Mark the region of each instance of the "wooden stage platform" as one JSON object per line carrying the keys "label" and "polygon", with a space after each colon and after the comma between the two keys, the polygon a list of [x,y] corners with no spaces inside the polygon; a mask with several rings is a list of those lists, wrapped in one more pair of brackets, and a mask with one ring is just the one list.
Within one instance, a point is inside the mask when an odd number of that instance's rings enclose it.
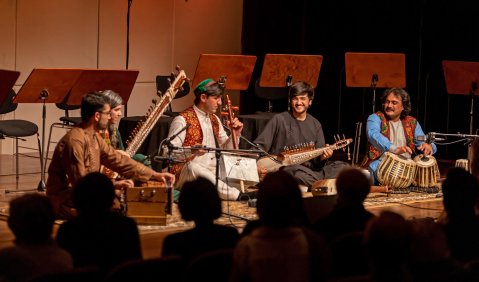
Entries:
{"label": "wooden stage platform", "polygon": [[[6,222],[8,211],[8,201],[18,195],[30,192],[35,192],[41,178],[38,158],[20,156],[20,176],[17,182],[15,178],[15,159],[11,156],[0,155],[0,248],[11,245],[14,237],[8,228]],[[443,213],[442,193],[416,193],[412,192],[408,194],[393,194],[373,193],[368,196],[365,205],[367,209],[376,214],[384,210],[391,210],[401,214],[408,219],[430,217],[436,219]],[[181,218],[176,205],[174,203],[172,214],[167,217],[167,226],[157,226],[139,225],[143,254],[144,258],[160,257],[164,237],[168,234],[193,227],[191,222],[184,222]],[[221,224],[235,226],[240,232],[248,220],[253,220],[257,218],[255,207],[249,207],[247,202],[233,201],[223,201],[223,215],[217,222]],[[326,214],[335,202],[335,196],[328,196],[314,197],[309,193],[304,193],[304,201],[308,216],[313,220]]]}

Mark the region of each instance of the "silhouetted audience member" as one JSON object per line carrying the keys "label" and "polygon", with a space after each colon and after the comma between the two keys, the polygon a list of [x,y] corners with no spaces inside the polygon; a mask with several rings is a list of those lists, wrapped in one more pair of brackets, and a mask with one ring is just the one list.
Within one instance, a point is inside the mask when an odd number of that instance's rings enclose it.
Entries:
{"label": "silhouetted audience member", "polygon": [[475,208],[479,192],[479,187],[476,178],[462,168],[451,168],[448,172],[445,180],[442,185],[444,210],[446,211],[446,221],[442,223],[446,234],[448,244],[453,257],[464,263],[474,259],[479,258],[479,218],[475,213]]}
{"label": "silhouetted audience member", "polygon": [[410,252],[410,258],[411,270],[415,281],[458,281],[462,274],[462,268],[458,261],[452,258],[443,229],[430,218],[415,219],[411,221],[411,226],[412,238]]}
{"label": "silhouetted audience member", "polygon": [[54,221],[54,212],[50,200],[45,196],[38,194],[26,194],[14,199],[10,203],[8,225],[15,236],[14,246],[5,248],[0,251],[0,281],[27,281],[36,276],[49,273],[69,270],[73,268],[73,264],[72,259],[69,253],[59,247],[52,238],[52,233]]}
{"label": "silhouetted audience member", "polygon": [[306,216],[304,211],[301,192],[295,179],[289,174],[282,171],[267,174],[258,186],[257,212],[260,220],[255,223],[255,227],[249,229],[249,233],[242,237],[235,248],[233,256],[233,263],[230,281],[273,281],[277,282],[286,281],[323,281],[327,279],[330,266],[330,256],[323,238],[314,232],[304,227]]}
{"label": "silhouetted audience member", "polygon": [[336,186],[338,198],[336,203],[331,212],[325,217],[320,219],[314,224],[313,229],[323,236],[328,242],[339,236],[349,233],[364,231],[367,221],[375,216],[364,208],[363,203],[370,191],[370,181],[363,172],[356,168],[346,168],[339,173],[336,182]]}
{"label": "silhouetted audience member", "polygon": [[106,176],[97,172],[93,172],[79,179],[74,188],[72,196],[74,206],[78,211],[78,217],[65,222],[60,227],[57,233],[57,240],[58,244],[72,255],[75,266],[96,266],[105,271],[125,261],[142,258],[139,234],[136,223],[133,219],[124,216],[116,212],[112,211],[112,204],[115,197],[114,186],[110,179]]}
{"label": "silhouetted audience member", "polygon": [[411,230],[410,223],[405,220],[401,215],[390,211],[383,211],[380,216],[374,218],[369,221],[365,230],[365,243],[370,264],[371,264],[371,281],[412,281],[412,276],[409,265],[409,250],[411,243]]}
{"label": "silhouetted audience member", "polygon": [[192,229],[168,235],[165,239],[163,243],[162,255],[177,255],[181,256],[185,265],[189,263],[194,258],[209,251],[221,249],[229,249],[235,246],[239,238],[239,232],[233,227],[215,224],[214,220],[218,219],[222,213],[221,200],[217,190],[212,182],[207,179],[199,176],[197,179],[185,183],[182,188],[179,199],[178,205],[182,218],[186,221],[194,221],[195,226]]}

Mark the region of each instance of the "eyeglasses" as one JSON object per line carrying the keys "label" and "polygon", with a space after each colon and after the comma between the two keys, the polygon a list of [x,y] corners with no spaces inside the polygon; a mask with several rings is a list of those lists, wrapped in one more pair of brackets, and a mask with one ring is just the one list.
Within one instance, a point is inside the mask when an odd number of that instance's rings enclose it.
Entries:
{"label": "eyeglasses", "polygon": [[111,116],[111,112],[110,111],[106,112],[98,111],[98,113],[108,115],[106,116]]}

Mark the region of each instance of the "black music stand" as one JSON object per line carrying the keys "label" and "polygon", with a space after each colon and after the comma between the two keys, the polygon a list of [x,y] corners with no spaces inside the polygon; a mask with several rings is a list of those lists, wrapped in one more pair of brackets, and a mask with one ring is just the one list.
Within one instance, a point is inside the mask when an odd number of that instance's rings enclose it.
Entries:
{"label": "black music stand", "polygon": [[479,62],[452,61],[444,60],[442,62],[443,66],[445,81],[448,94],[468,95],[471,99],[470,114],[470,121],[469,134],[472,135],[473,133],[474,99],[474,96],[479,95],[478,91],[477,91],[479,79]]}
{"label": "black music stand", "polygon": [[[174,76],[172,76],[173,74],[166,76],[162,75],[158,75],[156,76],[156,80],[157,94],[162,98],[164,94],[168,89],[171,85],[171,84],[174,80]],[[183,85],[178,91],[174,98],[175,99],[181,98],[187,95],[190,91],[190,86],[188,81],[186,81]],[[170,102],[168,105],[168,110],[163,113],[164,116],[171,116],[173,117],[178,115],[180,113],[174,112],[173,113],[172,107]]]}
{"label": "black music stand", "polygon": [[263,66],[259,82],[255,88],[256,95],[261,98],[268,99],[268,112],[272,112],[272,108],[271,99],[284,99],[288,100],[289,87],[295,82],[299,81],[303,81],[309,84],[315,89],[318,81],[323,58],[322,55],[307,55],[285,54],[266,54],[264,60]]}
{"label": "black music stand", "polygon": [[[356,87],[371,88],[373,93],[372,102],[372,113],[376,112],[376,88],[385,88],[398,87],[403,88],[406,86],[405,75],[405,55],[398,53],[365,53],[345,52],[345,65],[346,87]],[[357,164],[360,146],[360,141],[363,122],[361,121],[357,123],[356,134],[354,144],[352,164]]]}

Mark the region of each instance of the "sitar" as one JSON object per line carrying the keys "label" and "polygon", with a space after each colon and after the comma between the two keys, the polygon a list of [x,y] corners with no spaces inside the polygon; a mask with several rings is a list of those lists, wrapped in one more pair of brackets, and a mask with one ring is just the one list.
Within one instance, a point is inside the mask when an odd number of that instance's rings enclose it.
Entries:
{"label": "sitar", "polygon": [[[154,105],[149,108],[143,120],[139,122],[135,128],[131,133],[126,143],[127,147],[123,153],[131,157],[136,153],[146,138],[174,98],[177,93],[188,79],[184,71],[177,66],[177,74],[172,73],[170,80],[174,80],[170,83],[170,87],[163,93],[158,101],[154,101]],[[113,179],[118,177],[118,173],[115,172],[106,174]],[[103,166],[101,168],[101,173],[106,172],[109,170]]]}
{"label": "sitar", "polygon": [[263,157],[257,160],[257,166],[260,167],[266,168],[268,173],[276,171],[280,169],[281,167],[294,165],[301,164],[322,155],[327,149],[335,150],[343,148],[350,144],[352,141],[351,138],[339,140],[332,145],[320,148],[315,148],[313,144],[301,146],[294,147],[281,152],[278,156],[272,155],[268,157]]}

